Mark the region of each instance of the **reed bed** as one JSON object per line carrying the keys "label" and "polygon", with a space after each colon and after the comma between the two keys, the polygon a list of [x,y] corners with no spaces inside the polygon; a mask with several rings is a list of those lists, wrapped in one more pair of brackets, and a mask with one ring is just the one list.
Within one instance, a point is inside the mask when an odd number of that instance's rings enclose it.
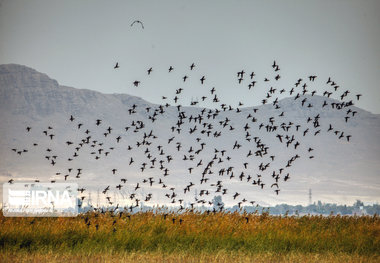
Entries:
{"label": "reed bed", "polygon": [[329,262],[335,257],[346,262],[377,262],[380,258],[380,218],[376,216],[271,216],[267,213],[262,214],[218,213],[203,214],[189,211],[181,214],[171,213],[167,214],[150,212],[131,214],[119,214],[90,212],[74,218],[15,218],[0,216],[0,261],[5,263],[8,258],[30,261],[46,261],[59,262],[61,258],[70,257],[73,262],[76,257],[85,255],[89,258],[103,262],[115,257],[123,261],[134,261],[138,257],[142,257],[136,261],[158,262],[162,260],[190,262],[197,261],[227,261],[246,262],[252,259],[258,263],[261,258],[267,262],[297,262],[296,258],[305,259],[310,262]]}

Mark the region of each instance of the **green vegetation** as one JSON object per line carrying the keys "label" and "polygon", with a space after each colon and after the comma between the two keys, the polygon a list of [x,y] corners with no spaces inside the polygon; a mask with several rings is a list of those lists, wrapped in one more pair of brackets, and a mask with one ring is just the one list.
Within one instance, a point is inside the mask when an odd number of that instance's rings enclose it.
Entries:
{"label": "green vegetation", "polygon": [[243,255],[247,257],[261,255],[343,255],[347,257],[361,257],[378,259],[380,255],[380,218],[376,216],[349,217],[345,216],[317,216],[289,217],[271,216],[266,213],[262,215],[227,213],[204,214],[188,212],[181,214],[170,214],[166,215],[147,212],[130,215],[126,214],[118,215],[95,213],[91,212],[74,218],[9,218],[0,216],[0,249],[1,255],[23,255],[23,253],[42,254],[74,255],[78,254],[95,255],[121,255],[127,254],[182,255],[218,255],[222,253],[230,256]]}

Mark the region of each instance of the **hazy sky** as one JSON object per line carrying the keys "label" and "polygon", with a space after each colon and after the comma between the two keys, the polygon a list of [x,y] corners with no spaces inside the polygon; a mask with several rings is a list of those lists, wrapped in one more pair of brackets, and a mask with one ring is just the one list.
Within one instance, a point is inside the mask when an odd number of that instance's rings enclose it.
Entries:
{"label": "hazy sky", "polygon": [[[357,105],[374,113],[380,113],[379,99],[380,93],[378,82],[380,71],[380,1],[334,1],[330,0],[322,1],[167,1],[110,1],[2,0],[0,6],[0,63],[18,63],[34,68],[49,75],[63,85],[96,90],[106,93],[126,93],[139,96],[151,102],[161,102],[161,95],[174,95],[175,89],[183,85],[181,77],[186,74],[190,76],[186,93],[189,99],[182,104],[189,104],[191,97],[200,97],[208,89],[215,86],[222,101],[236,106],[240,100],[247,106],[260,104],[262,97],[260,90],[264,77],[273,77],[271,65],[274,59],[280,64],[282,77],[276,87],[290,89],[299,77],[304,78],[311,74],[317,75],[319,80],[313,88],[318,90],[320,95],[327,88],[324,84],[330,75],[343,90],[350,90],[353,95],[362,92],[363,96]],[[237,85],[236,72],[242,69],[248,72],[255,71],[259,82],[257,92],[248,90],[246,85]],[[131,23],[137,18],[144,23],[144,30],[138,25],[131,27]],[[205,86],[201,86],[198,79],[205,74],[206,78]],[[152,66],[154,71],[148,79],[145,71]],[[198,66],[190,73],[188,67],[193,62]],[[141,80],[141,86],[137,88],[131,83],[136,80]],[[171,64],[176,69],[169,75],[167,71]],[[119,61],[120,69],[113,70],[114,63]]]}

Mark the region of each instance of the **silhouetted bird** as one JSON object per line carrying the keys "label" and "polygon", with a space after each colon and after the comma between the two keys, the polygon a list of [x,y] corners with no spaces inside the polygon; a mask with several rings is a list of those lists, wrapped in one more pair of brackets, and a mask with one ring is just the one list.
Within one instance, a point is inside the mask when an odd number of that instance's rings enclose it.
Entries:
{"label": "silhouetted bird", "polygon": [[141,26],[143,30],[144,28],[144,27],[143,23],[139,20],[135,20],[135,22],[134,20],[130,26],[132,27],[135,23],[142,25]]}

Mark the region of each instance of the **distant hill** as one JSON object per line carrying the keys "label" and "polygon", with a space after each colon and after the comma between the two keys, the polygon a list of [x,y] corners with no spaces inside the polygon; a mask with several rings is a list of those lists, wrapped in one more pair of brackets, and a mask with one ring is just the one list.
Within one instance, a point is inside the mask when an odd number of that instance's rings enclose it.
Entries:
{"label": "distant hill", "polygon": [[[191,188],[191,200],[197,193],[199,199],[206,198],[210,200],[215,195],[216,187],[207,186],[222,179],[224,188],[228,188],[228,194],[222,197],[225,203],[234,202],[231,196],[237,191],[250,200],[256,200],[262,204],[291,203],[307,203],[308,188],[313,188],[314,198],[327,202],[352,203],[357,199],[364,201],[380,201],[380,116],[353,106],[348,107],[357,113],[345,123],[346,109],[338,110],[332,108],[330,104],[339,102],[319,95],[306,95],[297,100],[291,97],[279,101],[280,110],[270,105],[257,106],[255,114],[252,107],[242,108],[239,114],[236,109],[223,111],[213,117],[215,110],[206,109],[202,123],[188,122],[190,116],[197,117],[204,109],[196,107],[181,107],[186,117],[179,133],[175,130],[179,113],[176,106],[161,106],[150,103],[140,98],[124,94],[104,94],[89,90],[62,86],[44,74],[22,65],[8,64],[0,67],[0,181],[6,183],[10,178],[28,180],[41,179],[62,181],[64,176],[69,173],[68,180],[74,181],[93,190],[103,190],[108,184],[115,189],[121,178],[127,178],[128,182],[121,192],[126,195],[134,192],[134,188],[139,181],[142,187],[138,194],[153,193],[153,201],[164,203],[170,201],[165,195],[169,190],[158,183],[160,178],[170,187],[176,187],[180,198],[190,196],[183,194],[183,190],[191,181],[196,185]],[[296,154],[302,156],[281,173],[279,196],[269,187],[274,181],[271,174],[286,166],[289,159]],[[255,156],[247,156],[248,150],[257,151],[255,137],[269,147],[269,153],[262,158]],[[200,184],[201,174],[208,162],[216,155],[212,173],[207,175],[208,184]],[[247,175],[257,180],[257,174],[261,174],[266,185],[263,190],[247,181]],[[231,181],[229,175],[218,176],[218,170],[234,166],[234,177]],[[90,141],[96,140],[95,146],[88,145],[75,149],[87,136],[91,136]],[[285,140],[286,135],[296,138],[289,147],[279,141],[278,134]],[[264,131],[273,116],[278,130],[271,132]],[[319,114],[321,127],[313,128],[313,121],[306,123],[309,117],[313,118]],[[167,177],[160,168],[159,160],[165,160],[164,166],[170,170]],[[270,167],[264,171],[258,170],[259,163],[270,163]],[[210,189],[210,196],[199,197],[201,189]],[[143,120],[144,128],[138,129],[131,123]],[[153,136],[145,138],[150,145],[136,145],[144,142],[144,133],[148,136],[151,130]],[[205,122],[213,126],[208,137],[205,131],[210,126],[202,126]],[[305,97],[311,108],[301,106],[301,101]],[[231,150],[236,140],[242,147],[238,150]],[[142,181],[153,176],[152,187]],[[77,168],[83,169],[80,178],[75,178]],[[109,125],[112,129],[111,135],[104,136]],[[289,126],[289,122],[293,123],[288,132],[280,127]],[[165,154],[161,155],[157,146],[163,146]],[[167,164],[167,155],[171,155],[175,159]],[[194,153],[201,148],[201,143],[205,143],[204,149],[198,154]],[[51,160],[55,154],[57,163],[52,167]],[[290,178],[286,183],[282,179],[289,172]],[[103,120],[100,126],[95,125],[97,118]],[[230,121],[223,129],[223,123],[227,117]],[[42,132],[55,135],[52,140]],[[249,142],[245,139],[247,130],[250,133]],[[295,150],[294,143],[298,141],[301,146]],[[247,170],[242,166],[245,161],[249,163]],[[147,166],[142,174],[141,169],[143,162]],[[135,162],[130,167],[129,162],[132,156]],[[245,176],[241,182],[239,177],[242,171]],[[72,123],[69,119],[71,114],[76,118]],[[220,136],[214,138],[214,132],[221,132]],[[114,168],[118,169],[114,176],[110,170]],[[297,124],[301,125],[298,132],[294,129]],[[173,141],[168,145],[168,139],[174,136]],[[226,150],[226,156],[221,155],[221,150]],[[181,143],[181,149],[177,150],[177,143]],[[321,107],[326,100],[329,106]],[[31,126],[31,132],[26,131],[27,126]],[[70,175],[67,168],[74,168]],[[348,143],[346,135],[352,135]],[[66,141],[72,141],[73,145],[67,145]],[[246,123],[251,128],[244,130]],[[17,151],[28,150],[18,155]],[[331,123],[333,130],[327,131]],[[189,166],[193,168],[192,173],[188,171]],[[195,161],[189,161],[192,154]],[[307,128],[309,133],[302,136]],[[201,159],[203,164],[196,167]],[[197,125],[196,131],[189,133]],[[227,156],[231,157],[230,161],[225,160]],[[78,123],[84,124],[78,129]],[[265,126],[259,129],[261,122]],[[120,142],[115,141],[121,135]],[[134,149],[128,151],[128,145]],[[79,156],[73,158],[76,151]],[[150,163],[156,157],[155,164]],[[320,129],[320,134],[313,135]],[[270,156],[275,156],[273,163]],[[91,133],[85,134],[87,128]],[[257,120],[252,122],[252,116]]]}

